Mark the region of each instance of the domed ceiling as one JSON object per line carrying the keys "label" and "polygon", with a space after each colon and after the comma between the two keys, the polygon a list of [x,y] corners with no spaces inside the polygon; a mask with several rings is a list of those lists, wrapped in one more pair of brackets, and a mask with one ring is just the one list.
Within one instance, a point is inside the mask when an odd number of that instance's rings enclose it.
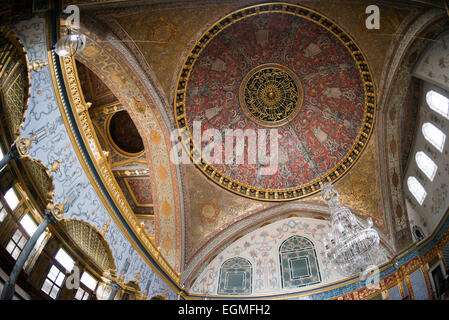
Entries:
{"label": "domed ceiling", "polygon": [[[221,133],[223,154],[222,163],[207,163],[203,153],[203,161],[197,165],[213,181],[233,192],[253,199],[278,201],[299,198],[319,190],[321,180],[336,181],[351,167],[362,151],[372,131],[375,101],[371,75],[363,54],[352,39],[333,22],[319,14],[293,5],[272,4],[252,7],[237,11],[219,21],[202,36],[187,57],[180,73],[175,99],[175,111],[179,127],[194,132],[194,121],[200,121],[203,135],[202,150],[211,142],[203,136],[207,129],[216,129]],[[278,129],[278,169],[273,175],[258,174],[266,164],[250,160],[254,152],[245,138],[245,151],[243,165],[236,161],[226,162],[225,153],[227,154],[225,134],[227,129],[254,130],[257,134],[259,129]],[[190,146],[192,136],[184,136],[185,145]]]}
{"label": "domed ceiling", "polygon": [[[384,179],[379,173],[386,162],[384,152],[392,145],[383,136],[385,127],[382,121],[378,121],[380,135],[373,136],[376,108],[376,92],[381,99],[385,94],[385,84],[390,76],[393,50],[399,44],[409,24],[419,11],[383,2],[381,31],[365,30],[365,2],[308,1],[307,8],[291,3],[272,3],[256,5],[248,1],[221,0],[204,2],[138,3],[131,5],[83,6],[87,28],[98,41],[83,52],[83,60],[100,73],[123,102],[132,101],[136,92],[122,89],[142,78],[142,91],[155,101],[147,105],[162,114],[152,124],[167,125],[168,131],[152,137],[154,131],[149,129],[148,115],[140,112],[130,114],[138,127],[142,136],[151,145],[169,139],[173,119],[179,129],[188,129],[183,141],[185,147],[199,149],[192,141],[194,120],[201,121],[201,130],[215,129],[224,136],[227,129],[278,130],[279,146],[279,168],[274,175],[256,175],[262,163],[248,164],[248,144],[245,149],[245,164],[234,165],[203,162],[196,165],[179,165],[180,177],[173,180],[178,184],[180,192],[179,220],[172,210],[175,202],[157,200],[175,194],[164,187],[172,180],[152,177],[163,192],[152,189],[154,199],[144,203],[153,203],[155,244],[167,252],[174,249],[174,241],[181,233],[182,257],[180,263],[188,284],[209,258],[230,242],[271,219],[294,213],[301,216],[326,217],[322,212],[311,212],[313,208],[326,209],[318,192],[324,180],[332,180],[342,196],[342,201],[360,217],[371,217],[392,252],[396,249],[399,228],[408,233],[408,225],[399,225],[400,220],[405,221],[400,188],[395,188],[399,169]],[[90,111],[100,142],[109,147],[104,124],[112,112],[104,115],[109,106],[94,103]],[[118,161],[111,166],[118,181],[134,173],[137,162],[125,163],[124,155],[105,147]],[[104,64],[102,57],[109,57],[108,51],[115,53],[110,64]],[[151,190],[135,183],[135,187],[121,189]],[[384,197],[389,193],[398,200],[391,201]],[[154,147],[154,154],[161,154],[162,147]],[[134,110],[131,103],[119,109]],[[297,200],[276,204],[269,201]],[[223,138],[222,149],[226,152],[226,144]],[[379,109],[386,104],[382,99]],[[377,113],[383,118],[383,110]]]}

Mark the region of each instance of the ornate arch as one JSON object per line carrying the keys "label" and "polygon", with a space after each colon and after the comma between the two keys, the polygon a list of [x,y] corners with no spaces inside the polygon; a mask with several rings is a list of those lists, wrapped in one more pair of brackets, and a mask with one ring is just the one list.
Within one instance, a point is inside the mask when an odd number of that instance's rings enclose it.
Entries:
{"label": "ornate arch", "polygon": [[[188,289],[194,283],[196,278],[216,256],[226,249],[229,245],[236,241],[244,234],[251,232],[268,224],[284,219],[292,217],[303,217],[324,220],[328,219],[330,215],[329,207],[320,201],[312,200],[307,201],[293,202],[278,205],[254,212],[250,215],[239,221],[227,225],[219,233],[214,234],[213,238],[207,239],[206,244],[197,251],[184,271],[181,278],[181,283]],[[381,244],[385,248],[389,255],[393,255],[394,251],[385,235],[380,232]],[[362,213],[356,208],[351,208],[355,214],[360,215]]]}
{"label": "ornate arch", "polygon": [[291,216],[309,217],[324,220],[330,215],[329,210],[327,206],[317,201],[301,201],[282,204],[257,211],[241,220],[225,226],[221,232],[214,234],[213,238],[207,240],[205,245],[197,251],[184,271],[181,280],[181,284],[188,288],[194,283],[194,279],[206,268],[209,262],[216,256],[244,234],[255,230],[266,224],[281,220]]}
{"label": "ornate arch", "polygon": [[402,170],[400,164],[400,152],[397,138],[399,134],[397,122],[399,121],[401,108],[409,85],[412,79],[412,69],[423,50],[427,45],[429,37],[442,29],[445,15],[443,11],[435,9],[411,17],[402,24],[400,30],[405,35],[393,41],[388,55],[388,59],[384,66],[380,83],[378,111],[377,109],[378,126],[376,133],[378,141],[377,148],[377,154],[380,167],[378,177],[380,182],[383,204],[388,222],[389,231],[393,236],[396,251],[404,248],[413,241],[408,221],[402,187]]}
{"label": "ornate arch", "polygon": [[17,161],[20,167],[19,171],[21,178],[27,184],[26,188],[31,194],[33,198],[39,205],[42,212],[49,204],[53,204],[54,200],[54,193],[55,187],[53,179],[51,176],[50,172],[43,162],[38,159],[32,158],[26,155],[21,157]]}
{"label": "ornate arch", "polygon": [[[169,126],[165,120],[167,115],[161,115],[160,110],[155,106],[163,103],[154,95],[154,91],[135,61],[132,55],[109,31],[98,25],[93,20],[86,17],[80,31],[88,37],[86,48],[76,58],[92,70],[107,85],[129,113],[143,139],[150,171],[155,179],[152,184],[153,198],[155,202],[156,232],[155,242],[159,250],[169,263],[177,270],[181,268],[183,256],[182,199],[181,184],[176,182],[181,180],[179,169],[169,162],[169,153],[171,146],[169,135]],[[139,234],[143,233],[136,219],[129,208],[120,196],[120,190],[104,165],[105,157],[102,153],[90,122],[87,116],[87,104],[79,94],[80,88],[76,74],[76,68],[72,59],[64,58],[63,65],[69,97],[78,119],[82,134],[91,148],[90,152],[101,167],[100,171],[103,179],[107,180],[107,185],[113,189],[110,193],[114,196],[125,217],[134,227]]]}

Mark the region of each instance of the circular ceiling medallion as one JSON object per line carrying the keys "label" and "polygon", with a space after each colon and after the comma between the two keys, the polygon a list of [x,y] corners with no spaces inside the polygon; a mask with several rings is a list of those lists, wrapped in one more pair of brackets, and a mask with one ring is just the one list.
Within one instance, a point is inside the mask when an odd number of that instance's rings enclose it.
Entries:
{"label": "circular ceiling medallion", "polygon": [[[375,119],[376,97],[374,82],[366,57],[351,36],[334,22],[320,13],[298,5],[283,3],[269,3],[244,8],[231,13],[217,22],[202,35],[188,54],[179,73],[174,99],[174,111],[182,142],[196,166],[212,181],[232,192],[249,198],[267,201],[285,201],[305,197],[319,191],[324,182],[335,182],[347,173],[363,152],[373,131]],[[243,132],[277,131],[278,159],[276,170],[268,175],[259,174],[266,165],[261,160],[230,163],[224,161],[228,154],[226,139],[222,138],[223,162],[211,161],[205,150],[209,142],[206,136],[212,132],[218,132],[223,138],[230,129]],[[248,136],[243,143],[244,157],[247,161],[251,155]],[[194,125],[201,121],[201,140],[193,139]]]}
{"label": "circular ceiling medallion", "polygon": [[286,67],[273,63],[259,66],[250,71],[244,78],[241,84],[239,92],[239,97],[240,105],[248,118],[257,124],[262,126],[273,127],[282,126],[296,117],[300,109],[302,103],[303,95],[302,85],[296,75]]}

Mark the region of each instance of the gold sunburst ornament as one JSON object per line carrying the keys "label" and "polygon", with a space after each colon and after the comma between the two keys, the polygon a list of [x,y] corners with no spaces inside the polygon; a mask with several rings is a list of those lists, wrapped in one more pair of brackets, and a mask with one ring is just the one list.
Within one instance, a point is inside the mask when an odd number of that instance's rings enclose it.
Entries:
{"label": "gold sunburst ornament", "polygon": [[278,64],[271,63],[258,66],[249,72],[244,78],[240,86],[239,95],[240,105],[246,116],[252,121],[259,125],[269,127],[276,127],[284,125],[294,119],[298,114],[301,108],[303,100],[303,90],[302,85],[295,73],[286,67]]}

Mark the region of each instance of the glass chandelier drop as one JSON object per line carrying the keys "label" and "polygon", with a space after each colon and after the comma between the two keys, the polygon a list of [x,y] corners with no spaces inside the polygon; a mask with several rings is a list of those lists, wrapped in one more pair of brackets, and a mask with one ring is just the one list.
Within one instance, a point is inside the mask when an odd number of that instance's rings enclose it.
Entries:
{"label": "glass chandelier drop", "polygon": [[361,273],[362,275],[379,264],[383,254],[380,250],[379,243],[379,236],[376,230],[372,228],[373,224],[370,217],[364,226],[352,213],[350,209],[340,204],[338,198],[338,193],[331,183],[324,183],[322,190],[322,196],[330,208],[331,214],[330,220],[331,226],[331,231],[328,235],[328,239],[324,241],[326,252],[326,257],[340,274],[347,277]]}
{"label": "glass chandelier drop", "polygon": [[77,53],[81,52],[84,48],[86,43],[86,36],[82,34],[73,33],[69,33],[69,34],[64,36],[58,40],[55,46],[55,53],[60,56],[66,57],[67,56],[73,56]]}

